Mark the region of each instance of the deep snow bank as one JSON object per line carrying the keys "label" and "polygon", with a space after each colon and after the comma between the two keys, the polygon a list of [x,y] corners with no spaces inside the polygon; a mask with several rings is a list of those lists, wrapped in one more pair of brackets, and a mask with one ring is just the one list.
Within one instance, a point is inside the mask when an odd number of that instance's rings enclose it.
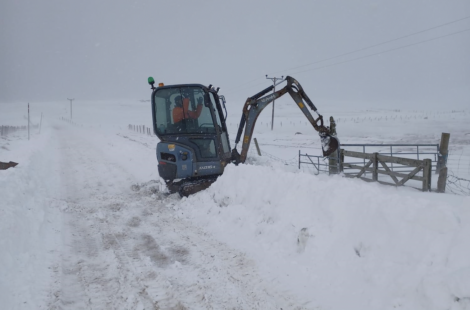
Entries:
{"label": "deep snow bank", "polygon": [[14,161],[20,164],[16,167],[0,172],[0,297],[3,309],[37,309],[44,305],[47,295],[53,270],[52,266],[56,261],[60,224],[60,209],[61,202],[50,198],[52,193],[58,188],[59,177],[55,168],[57,160],[54,156],[55,152],[46,152],[50,147],[55,148],[50,130],[43,130],[41,134],[28,141],[26,131],[13,136],[4,137],[2,143],[6,147],[1,150],[0,161]]}
{"label": "deep snow bank", "polygon": [[[460,309],[470,306],[470,249],[467,238],[470,234],[470,198],[443,194],[422,193],[413,189],[389,187],[350,179],[287,172],[279,167],[263,167],[250,165],[228,166],[223,176],[208,189],[178,203],[174,207],[185,217],[198,222],[225,242],[250,253],[264,270],[266,276],[285,289],[295,291],[312,305],[326,306],[335,309],[390,309],[397,307],[408,309],[441,309],[445,307]],[[301,228],[308,228],[308,238],[304,252],[296,243]]]}

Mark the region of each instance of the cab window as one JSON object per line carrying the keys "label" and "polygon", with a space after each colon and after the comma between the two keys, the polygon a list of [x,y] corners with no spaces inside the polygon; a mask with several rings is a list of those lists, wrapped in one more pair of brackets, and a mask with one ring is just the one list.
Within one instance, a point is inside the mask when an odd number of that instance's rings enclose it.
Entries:
{"label": "cab window", "polygon": [[215,133],[215,128],[211,113],[212,104],[201,87],[176,87],[174,88],[164,88],[155,92],[155,116],[157,131],[158,135],[173,134],[190,134]]}

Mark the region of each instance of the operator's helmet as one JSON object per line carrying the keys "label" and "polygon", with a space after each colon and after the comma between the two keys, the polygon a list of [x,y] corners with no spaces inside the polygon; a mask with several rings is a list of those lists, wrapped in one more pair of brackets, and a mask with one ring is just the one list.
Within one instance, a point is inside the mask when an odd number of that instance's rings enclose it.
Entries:
{"label": "operator's helmet", "polygon": [[182,106],[182,97],[180,95],[176,95],[178,96],[174,97],[174,102],[176,106]]}

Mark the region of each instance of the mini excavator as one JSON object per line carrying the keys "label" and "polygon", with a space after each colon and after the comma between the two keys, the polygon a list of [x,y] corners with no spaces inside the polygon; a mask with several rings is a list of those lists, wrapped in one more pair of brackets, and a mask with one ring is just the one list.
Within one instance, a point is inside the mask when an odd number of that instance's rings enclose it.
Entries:
{"label": "mini excavator", "polygon": [[[282,82],[288,82],[281,90],[266,95],[275,88],[275,84],[248,98],[245,102],[235,141],[235,146],[231,150],[226,122],[227,114],[225,97],[218,94],[219,88],[197,84],[165,85],[161,82],[156,88],[154,79],[150,76],[148,80],[152,90],[151,103],[154,132],[160,140],[156,148],[159,175],[164,179],[170,192],[177,192],[182,196],[188,196],[209,187],[223,173],[226,166],[231,163],[237,165],[245,162],[257,119],[264,108],[276,99],[288,93],[307,118],[310,123],[320,136],[322,146],[323,156],[328,156],[336,151],[339,146],[339,140],[331,134],[329,127],[324,126],[323,118],[298,82],[288,75]],[[237,146],[243,134],[241,152],[237,151]],[[319,116],[315,119],[309,111],[308,107]]]}

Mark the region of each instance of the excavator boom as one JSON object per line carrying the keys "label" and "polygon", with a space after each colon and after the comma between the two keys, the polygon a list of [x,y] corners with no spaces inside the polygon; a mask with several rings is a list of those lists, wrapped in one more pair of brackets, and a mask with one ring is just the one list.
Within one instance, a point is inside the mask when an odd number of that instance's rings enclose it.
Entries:
{"label": "excavator boom", "polygon": [[[287,75],[286,79],[287,85],[281,89],[269,95],[263,97],[275,87],[271,86],[253,96],[248,98],[245,103],[235,142],[235,146],[232,151],[232,161],[237,164],[245,162],[256,122],[258,117],[264,108],[276,99],[288,93],[307,118],[310,123],[320,136],[322,144],[323,156],[328,156],[337,150],[339,145],[338,139],[331,134],[329,128],[324,126],[323,117],[309,98],[300,84],[293,78]],[[241,153],[238,153],[237,146],[244,130]],[[307,106],[317,114],[318,118],[314,118],[308,109]]]}

